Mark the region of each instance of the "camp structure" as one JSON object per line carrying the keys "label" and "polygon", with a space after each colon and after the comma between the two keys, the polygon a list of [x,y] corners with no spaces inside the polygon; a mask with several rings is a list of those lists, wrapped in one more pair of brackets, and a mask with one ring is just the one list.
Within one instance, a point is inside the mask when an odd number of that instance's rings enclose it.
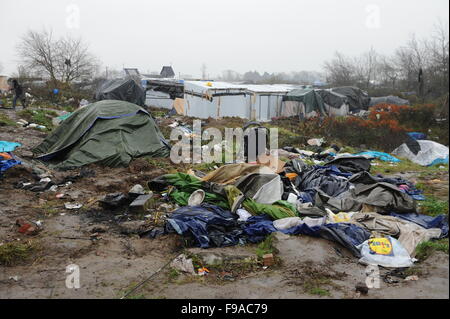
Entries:
{"label": "camp structure", "polygon": [[182,114],[187,116],[203,118],[239,117],[249,119],[251,114],[247,102],[247,90],[245,86],[230,83],[215,81],[184,81],[184,102]]}
{"label": "camp structure", "polygon": [[397,96],[389,95],[391,96],[377,97],[371,97],[370,100],[369,106],[374,106],[383,103],[398,105],[410,105],[409,101],[405,99],[403,99]]}
{"label": "camp structure", "polygon": [[277,85],[245,85],[248,94],[246,96],[248,110],[249,108],[250,115],[249,119],[263,122],[270,121],[271,119],[280,115],[283,97],[296,86],[291,85],[275,84]]}
{"label": "camp structure", "polygon": [[154,120],[149,113],[137,105],[125,101],[109,100],[103,100],[89,105],[74,112],[70,117],[65,120],[39,145],[32,151],[37,155],[37,159],[48,163],[50,167],[62,170],[75,168],[94,163],[110,167],[127,166],[132,159],[144,156],[157,157],[163,157],[168,156],[170,146],[165,140]]}
{"label": "camp structure", "polygon": [[161,108],[172,109],[174,106],[175,100],[182,99],[184,98],[184,80],[164,79],[155,79],[149,78],[141,81],[146,89],[146,100],[145,104],[149,106]]}
{"label": "camp structure", "polygon": [[370,98],[366,92],[356,87],[348,86],[343,87],[339,87],[330,89],[332,93],[336,93],[347,97],[349,106],[350,108],[350,112],[356,112],[362,110],[367,110],[370,102]]}
{"label": "camp structure", "polygon": [[234,84],[225,82],[211,81],[194,81],[146,79],[147,95],[146,103],[148,106],[161,107],[170,109],[175,108],[178,114],[201,118],[207,118],[236,117],[265,122],[279,115],[283,96],[296,86],[279,84],[275,85],[264,85]]}
{"label": "camp structure", "polygon": [[95,98],[97,101],[106,100],[118,100],[125,101],[136,104],[140,106],[145,106],[145,91],[143,87],[134,80],[128,77],[129,78],[106,80],[100,84],[95,94]]}
{"label": "camp structure", "polygon": [[280,117],[287,117],[298,116],[301,118],[308,118],[318,116],[346,116],[349,112],[349,106],[347,98],[344,96],[333,92],[329,90],[313,89],[306,88],[304,89],[295,89],[291,91],[284,96],[280,113]]}

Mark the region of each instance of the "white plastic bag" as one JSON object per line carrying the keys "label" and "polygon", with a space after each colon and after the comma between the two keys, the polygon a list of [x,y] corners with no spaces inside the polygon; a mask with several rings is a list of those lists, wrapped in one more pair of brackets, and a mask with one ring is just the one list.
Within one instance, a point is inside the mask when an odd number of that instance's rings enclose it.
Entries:
{"label": "white plastic bag", "polygon": [[413,260],[403,246],[395,238],[389,237],[375,238],[371,238],[357,247],[360,251],[362,256],[359,260],[360,263],[367,265],[377,265],[385,267],[399,268],[404,267],[409,267],[413,265]]}

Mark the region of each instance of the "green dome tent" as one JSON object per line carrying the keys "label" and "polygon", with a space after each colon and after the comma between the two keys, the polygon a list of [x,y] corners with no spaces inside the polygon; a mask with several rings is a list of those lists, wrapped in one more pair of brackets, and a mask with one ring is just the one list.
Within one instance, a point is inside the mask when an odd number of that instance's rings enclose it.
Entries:
{"label": "green dome tent", "polygon": [[57,128],[39,145],[32,151],[37,155],[37,159],[48,162],[52,168],[64,170],[75,168],[94,163],[110,167],[127,166],[132,159],[143,156],[160,157],[168,156],[170,147],[162,135],[158,127],[149,113],[137,105],[128,102],[116,100],[104,100],[89,105],[76,111]]}

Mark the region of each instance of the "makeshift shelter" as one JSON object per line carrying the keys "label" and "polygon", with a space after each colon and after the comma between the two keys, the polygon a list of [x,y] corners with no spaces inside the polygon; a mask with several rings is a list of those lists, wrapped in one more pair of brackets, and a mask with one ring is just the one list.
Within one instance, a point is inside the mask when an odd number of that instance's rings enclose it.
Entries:
{"label": "makeshift shelter", "polygon": [[164,78],[173,78],[175,75],[175,73],[172,67],[173,66],[163,66],[163,67],[160,73],[160,76]]}
{"label": "makeshift shelter", "polygon": [[184,98],[184,80],[154,79],[149,79],[151,78],[143,80],[146,91],[146,105],[156,107],[170,109],[174,107],[175,100]]}
{"label": "makeshift shelter", "polygon": [[185,81],[184,107],[182,111],[183,115],[201,118],[218,118],[227,116],[232,117],[250,118],[250,110],[247,105],[247,91],[245,86],[223,82],[207,81]]}
{"label": "makeshift shelter", "polygon": [[245,85],[248,94],[247,97],[247,106],[250,112],[250,118],[248,119],[265,122],[280,115],[283,98],[286,94],[294,88],[292,85],[285,85],[279,84],[277,85]]}
{"label": "makeshift shelter", "polygon": [[100,85],[95,94],[95,98],[97,101],[106,100],[118,100],[125,101],[136,104],[140,106],[145,106],[145,91],[140,84],[136,83],[137,82],[130,78],[123,79],[119,79],[107,80]]}
{"label": "makeshift shelter", "polygon": [[370,100],[369,106],[374,106],[378,104],[384,103],[398,105],[410,105],[409,101],[405,99],[403,99],[397,96],[389,95],[391,96],[377,97],[371,97]]}
{"label": "makeshift shelter", "polygon": [[370,98],[366,92],[356,87],[347,86],[345,87],[339,87],[330,89],[331,92],[340,94],[347,97],[349,106],[350,106],[350,111],[367,110],[370,102]]}
{"label": "makeshift shelter", "polygon": [[106,100],[91,104],[75,112],[58,127],[39,145],[33,150],[39,160],[49,162],[51,166],[57,169],[70,169],[94,163],[110,167],[125,166],[134,158],[145,156],[159,157],[168,156],[169,152],[169,146],[150,114],[139,106],[124,101]]}
{"label": "makeshift shelter", "polygon": [[412,152],[406,143],[401,145],[391,153],[397,156],[406,158],[417,164],[424,166],[429,166],[437,164],[448,164],[449,160],[449,148],[446,146],[433,141],[427,140],[417,140],[418,145],[419,143],[420,149],[416,155]]}
{"label": "makeshift shelter", "polygon": [[302,118],[308,118],[316,116],[344,116],[348,114],[349,108],[346,97],[327,90],[301,89],[297,89],[290,92],[285,96],[283,98],[283,102],[280,114],[280,116],[286,117],[293,116],[299,116]]}

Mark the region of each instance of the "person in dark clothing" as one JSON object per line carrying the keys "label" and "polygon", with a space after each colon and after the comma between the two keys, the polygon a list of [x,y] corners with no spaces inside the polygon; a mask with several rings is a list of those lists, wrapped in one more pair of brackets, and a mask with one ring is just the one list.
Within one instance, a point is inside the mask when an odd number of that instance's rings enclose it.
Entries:
{"label": "person in dark clothing", "polygon": [[16,108],[17,100],[20,100],[22,104],[23,108],[26,108],[26,100],[25,93],[22,86],[20,85],[16,79],[13,79],[12,82],[12,89],[14,92],[13,105],[13,109],[15,109]]}

